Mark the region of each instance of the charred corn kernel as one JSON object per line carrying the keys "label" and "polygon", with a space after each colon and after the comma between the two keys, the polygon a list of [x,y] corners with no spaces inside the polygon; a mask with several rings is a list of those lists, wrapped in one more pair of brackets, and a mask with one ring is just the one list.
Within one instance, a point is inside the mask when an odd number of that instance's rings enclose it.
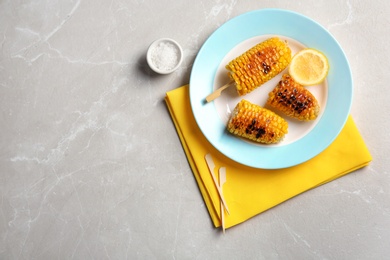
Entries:
{"label": "charred corn kernel", "polygon": [[227,128],[230,133],[262,143],[270,144],[273,143],[277,143],[282,140],[285,135],[288,131],[288,122],[273,112],[243,99],[236,106],[228,122]]}
{"label": "charred corn kernel", "polygon": [[312,93],[301,85],[295,82],[291,76],[287,74],[284,74],[276,87],[270,93],[267,101],[267,105],[280,111],[288,116],[304,121],[315,120],[318,116],[320,109],[318,102]]}
{"label": "charred corn kernel", "polygon": [[235,59],[229,62],[226,66],[230,78],[235,81],[237,91],[239,95],[244,95],[252,91],[274,77],[285,69],[291,61],[291,51],[286,42],[281,40],[277,37],[267,39],[263,42],[256,45]]}

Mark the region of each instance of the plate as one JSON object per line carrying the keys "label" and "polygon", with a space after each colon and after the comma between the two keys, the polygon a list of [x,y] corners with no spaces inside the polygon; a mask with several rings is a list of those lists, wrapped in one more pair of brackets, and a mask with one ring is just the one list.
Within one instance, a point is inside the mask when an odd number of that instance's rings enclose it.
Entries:
{"label": "plate", "polygon": [[[291,11],[278,9],[263,9],[246,13],[231,19],[216,30],[206,41],[201,48],[194,62],[190,78],[190,103],[196,121],[200,129],[209,142],[224,155],[237,162],[250,167],[266,169],[274,169],[285,168],[300,164],[316,156],[329,146],[338,135],[347,120],[351,107],[353,91],[352,77],[347,58],[339,44],[329,32],[316,22],[307,17]],[[312,86],[308,88],[317,98],[321,107],[321,112],[318,118],[311,122],[299,122],[281,115],[289,122],[289,132],[281,143],[274,145],[262,145],[230,134],[226,129],[226,123],[235,105],[243,98],[260,105],[264,105],[269,92],[275,87],[283,73],[245,96],[239,97],[233,86],[223,92],[221,96],[213,102],[207,103],[205,97],[229,81],[227,72],[224,68],[225,64],[257,43],[273,36],[277,36],[288,41],[293,54],[303,48],[308,47],[320,50],[327,56],[330,65],[330,69],[326,81],[320,85]]]}

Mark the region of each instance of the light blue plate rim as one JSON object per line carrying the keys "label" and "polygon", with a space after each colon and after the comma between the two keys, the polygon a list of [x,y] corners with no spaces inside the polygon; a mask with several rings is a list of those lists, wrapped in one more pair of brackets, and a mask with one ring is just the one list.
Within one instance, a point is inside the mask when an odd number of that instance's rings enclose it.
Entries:
{"label": "light blue plate rim", "polygon": [[[200,129],[206,138],[216,149],[229,158],[237,162],[250,167],[265,169],[277,169],[291,167],[302,163],[316,156],[329,146],[339,134],[345,124],[351,109],[353,92],[352,74],[345,54],[340,45],[328,31],[318,23],[303,15],[292,11],[279,9],[262,9],[245,13],[229,20],[215,31],[205,42],[198,53],[193,65],[190,78],[190,104],[196,121]],[[327,55],[330,68],[327,78],[328,86],[328,96],[325,111],[316,126],[304,137],[290,144],[282,146],[259,146],[233,136],[226,131],[226,127],[218,115],[214,103],[205,103],[205,97],[211,93],[216,72],[222,60],[230,50],[240,43],[250,38],[262,35],[271,35],[286,36],[298,41],[308,47],[320,50]]]}

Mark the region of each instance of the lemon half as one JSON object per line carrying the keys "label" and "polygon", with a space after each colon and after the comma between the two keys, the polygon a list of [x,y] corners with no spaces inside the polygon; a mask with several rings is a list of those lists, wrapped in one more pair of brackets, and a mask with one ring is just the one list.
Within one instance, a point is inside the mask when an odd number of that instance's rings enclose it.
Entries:
{"label": "lemon half", "polygon": [[323,82],[328,74],[329,68],[329,64],[327,59],[325,55],[319,51],[311,48],[307,48],[302,50],[295,54],[291,61],[289,68],[289,73],[294,80],[298,83],[304,86],[309,86],[318,84]]}

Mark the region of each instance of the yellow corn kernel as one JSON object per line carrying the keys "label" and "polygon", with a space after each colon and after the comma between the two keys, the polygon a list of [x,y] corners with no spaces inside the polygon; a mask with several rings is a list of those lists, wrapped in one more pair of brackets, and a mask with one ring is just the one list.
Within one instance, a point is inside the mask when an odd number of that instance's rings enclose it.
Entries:
{"label": "yellow corn kernel", "polygon": [[281,40],[277,37],[267,39],[263,42],[258,44],[228,63],[226,66],[230,78],[235,81],[237,91],[239,95],[244,95],[252,91],[274,77],[285,69],[291,61],[291,51],[286,42]]}
{"label": "yellow corn kernel", "polygon": [[278,110],[286,115],[297,119],[303,121],[307,121],[317,119],[320,109],[318,102],[312,93],[301,85],[295,82],[291,76],[287,74],[284,74],[276,87],[270,93],[266,104],[273,108]]}
{"label": "yellow corn kernel", "polygon": [[285,135],[288,131],[288,122],[273,112],[243,99],[236,106],[232,113],[227,125],[228,131],[233,134],[242,137],[261,143],[269,144],[273,143],[277,143],[282,140]]}

